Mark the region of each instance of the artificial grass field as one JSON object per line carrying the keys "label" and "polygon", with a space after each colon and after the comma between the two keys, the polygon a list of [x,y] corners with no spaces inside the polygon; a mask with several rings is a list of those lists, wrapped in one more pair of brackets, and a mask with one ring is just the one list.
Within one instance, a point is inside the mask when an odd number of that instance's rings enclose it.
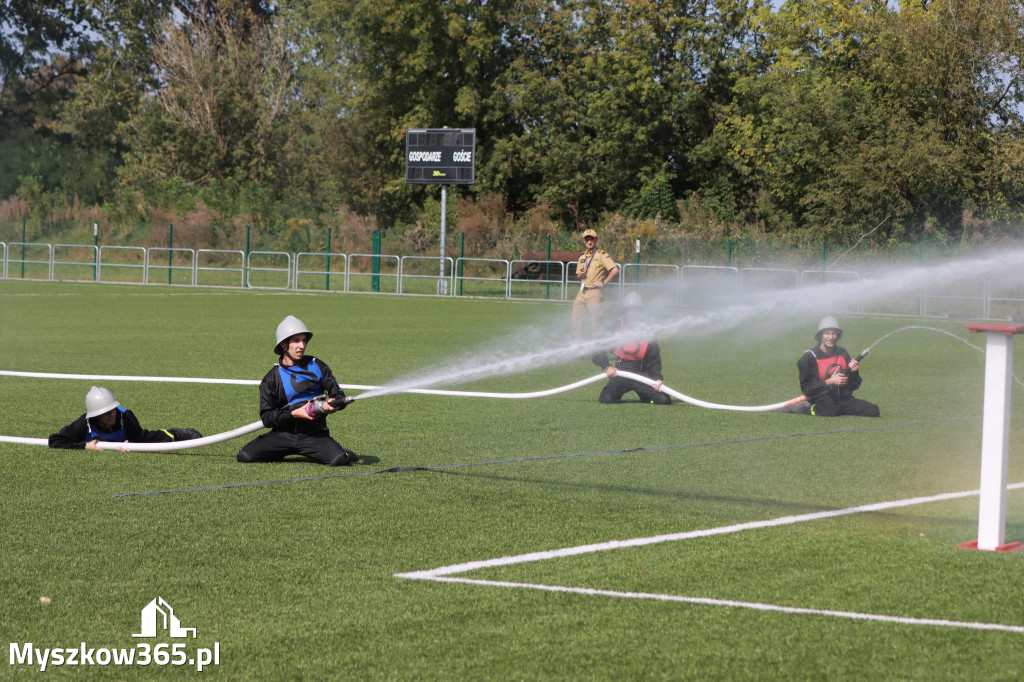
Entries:
{"label": "artificial grass field", "polygon": [[[50,666],[47,675],[121,679],[183,676],[252,679],[1018,679],[1024,659],[1024,634],[615,596],[403,579],[395,574],[560,548],[699,530],[978,488],[984,355],[942,333],[907,329],[878,344],[863,364],[860,397],[881,404],[881,419],[836,418],[710,410],[684,405],[597,404],[600,383],[540,400],[508,400],[399,394],[361,400],[329,419],[334,437],[363,457],[353,468],[327,468],[297,457],[279,464],[238,464],[234,455],[249,437],[188,451],[163,454],[69,451],[0,442],[0,632],[8,646],[116,648],[184,641],[189,651],[219,644],[220,663],[197,673],[191,666]],[[558,320],[568,329],[569,305],[485,300],[0,281],[4,370],[259,380],[271,366],[275,326],[288,313],[301,318],[315,334],[307,352],[328,361],[341,383],[379,385],[481,350],[495,360],[517,357]],[[1024,554],[958,550],[977,535],[977,495],[945,501],[472,571],[460,578],[721,600],[918,619],[1024,626]],[[258,419],[258,388],[250,386],[44,379],[1,376],[0,435],[44,438],[81,414],[88,387],[103,384],[149,428],[189,426],[212,435]],[[795,360],[811,344],[819,315],[808,315],[778,331],[759,319],[727,331],[661,341],[667,386],[702,400],[739,405],[771,404],[798,395]],[[571,357],[553,366],[446,388],[509,392],[554,388],[598,373],[590,362]],[[983,349],[984,337],[967,334],[962,321],[842,316],[844,346],[854,354],[889,332],[911,324],[941,328]],[[160,596],[196,638],[138,640],[141,609]],[[1024,481],[1024,424],[1018,384],[1014,384],[1009,481]],[[1008,492],[1006,540],[1024,538],[1024,492]],[[124,497],[114,495],[305,478],[313,480]],[[0,676],[21,678],[40,668],[7,660]],[[467,466],[370,474],[387,468]]]}

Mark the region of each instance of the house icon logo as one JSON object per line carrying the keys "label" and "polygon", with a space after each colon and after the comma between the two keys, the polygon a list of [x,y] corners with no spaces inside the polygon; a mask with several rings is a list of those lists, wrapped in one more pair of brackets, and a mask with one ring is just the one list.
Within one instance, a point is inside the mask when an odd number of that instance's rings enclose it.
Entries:
{"label": "house icon logo", "polygon": [[157,597],[144,607],[141,612],[141,633],[132,636],[148,638],[156,637],[158,629],[166,630],[171,638],[187,638],[191,632],[191,638],[196,638],[196,628],[183,628],[178,618],[174,615],[172,607],[161,597]]}

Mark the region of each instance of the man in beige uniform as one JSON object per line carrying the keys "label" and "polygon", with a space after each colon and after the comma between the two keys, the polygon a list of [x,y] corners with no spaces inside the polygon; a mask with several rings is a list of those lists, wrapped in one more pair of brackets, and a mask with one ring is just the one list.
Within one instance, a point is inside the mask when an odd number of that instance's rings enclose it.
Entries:
{"label": "man in beige uniform", "polygon": [[572,314],[572,329],[574,340],[578,341],[583,340],[583,327],[585,321],[589,316],[591,335],[596,336],[600,333],[603,301],[603,288],[612,282],[619,273],[619,267],[606,252],[597,248],[597,233],[592,229],[588,229],[583,232],[583,240],[587,250],[579,257],[577,267],[577,277],[581,282],[581,288],[575,299]]}

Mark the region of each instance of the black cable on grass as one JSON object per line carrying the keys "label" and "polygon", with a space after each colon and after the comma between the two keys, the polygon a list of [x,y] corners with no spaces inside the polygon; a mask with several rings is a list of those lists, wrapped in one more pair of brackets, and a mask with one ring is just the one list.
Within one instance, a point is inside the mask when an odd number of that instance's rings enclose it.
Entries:
{"label": "black cable on grass", "polygon": [[699,443],[648,447],[638,447],[618,450],[552,455],[499,460],[418,467],[419,466],[399,466],[380,470],[287,479],[283,479],[182,489],[174,489],[123,493],[111,495],[112,498],[135,496],[204,491],[284,483],[290,483],[390,473],[402,473],[418,471],[438,471],[466,467],[516,463],[601,455],[611,455],[635,452],[651,452],[670,449],[676,449],[735,444],[807,436],[829,435],[840,433],[880,430],[908,426],[966,421],[979,421],[981,417],[961,417],[963,418],[931,420],[895,424],[811,432],[803,432]]}

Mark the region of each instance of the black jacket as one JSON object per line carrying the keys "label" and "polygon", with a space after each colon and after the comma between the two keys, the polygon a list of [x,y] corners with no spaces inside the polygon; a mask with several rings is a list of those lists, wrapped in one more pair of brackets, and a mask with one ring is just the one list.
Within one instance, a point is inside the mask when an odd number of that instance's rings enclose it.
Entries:
{"label": "black jacket", "polygon": [[[633,346],[626,351],[625,343],[615,349],[615,368],[639,374],[656,381],[663,380],[660,348],[657,342],[652,340],[646,341],[647,345],[646,350],[639,359],[627,359],[619,356],[618,351],[622,351],[627,355],[638,355],[636,346],[641,346],[645,341],[640,338],[632,342]],[[607,352],[599,351],[592,356],[592,362],[603,370],[610,366]],[[621,331],[626,333],[630,330],[621,324]]]}
{"label": "black jacket", "polygon": [[[48,442],[49,448],[72,449],[84,449],[86,444],[90,440],[87,416],[83,414],[74,422],[64,427],[59,432],[49,436]],[[127,441],[147,443],[170,442],[176,439],[169,433],[161,430],[153,431],[143,429],[132,411],[127,409],[123,412],[119,412],[120,423],[115,422],[114,429],[119,430],[123,424]]]}
{"label": "black jacket", "polygon": [[862,379],[858,371],[848,373],[849,378],[845,386],[828,387],[820,377],[819,366],[819,360],[826,360],[832,358],[842,358],[848,368],[851,358],[849,354],[843,347],[837,346],[830,352],[823,352],[819,345],[804,352],[798,361],[799,379],[802,393],[811,403],[818,397],[827,393],[835,400],[848,400],[862,384]]}
{"label": "black jacket", "polygon": [[[260,418],[265,426],[274,430],[304,433],[320,433],[327,432],[326,417],[322,416],[312,421],[296,420],[290,412],[302,403],[290,405],[284,388],[279,370],[279,365],[275,364],[262,380],[260,386]],[[316,391],[318,395],[325,393],[330,399],[341,398],[345,396],[328,365],[313,356],[305,355],[297,366],[304,369],[314,362],[322,375]]]}

